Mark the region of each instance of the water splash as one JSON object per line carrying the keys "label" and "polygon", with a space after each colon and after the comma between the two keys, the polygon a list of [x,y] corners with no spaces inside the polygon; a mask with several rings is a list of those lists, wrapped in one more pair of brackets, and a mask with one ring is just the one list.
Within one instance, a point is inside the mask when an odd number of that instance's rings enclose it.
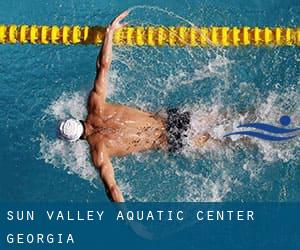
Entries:
{"label": "water splash", "polygon": [[61,140],[49,140],[45,135],[41,135],[40,142],[40,150],[41,158],[47,163],[52,165],[56,167],[61,167],[66,170],[68,174],[75,174],[95,185],[94,182],[98,176],[98,175],[91,163],[89,155],[89,149],[87,144],[83,142],[79,142],[71,144],[67,144],[67,143]]}
{"label": "water splash", "polygon": [[[273,73],[285,63],[284,58],[291,58],[289,51],[279,51],[280,57],[275,55],[277,61],[273,63],[273,56],[260,54],[263,49],[257,52],[252,49],[246,50],[203,49],[173,48],[122,47],[124,48],[114,48],[114,56],[109,82],[109,101],[122,103],[155,112],[162,111],[168,107],[181,107],[192,112],[192,123],[183,153],[179,155],[170,156],[162,152],[150,152],[134,154],[127,157],[112,159],[118,183],[127,200],[136,201],[215,201],[238,200],[265,200],[270,198],[262,193],[269,191],[272,184],[265,176],[267,167],[278,166],[283,162],[288,162],[293,170],[300,160],[299,150],[300,144],[299,137],[292,143],[275,144],[254,139],[247,142],[240,141],[241,136],[234,136],[229,143],[224,141],[224,135],[240,124],[250,122],[267,121],[274,124],[283,113],[288,113],[299,128],[300,120],[300,94],[298,88],[299,82],[286,81],[275,84],[277,80]],[[65,170],[93,183],[98,183],[97,174],[91,164],[89,157],[89,150],[85,142],[80,142],[71,146],[47,134],[40,137],[40,158],[52,165]],[[83,119],[86,114],[86,100],[88,89],[84,94],[77,92],[64,93],[61,97],[53,101],[45,111],[45,121],[42,126],[52,128],[58,120],[71,116]],[[192,141],[195,136],[208,131],[212,139],[203,148],[196,148]],[[260,86],[255,80],[261,74],[265,77],[264,86]],[[178,16],[168,13],[175,19],[185,21]],[[288,68],[293,76],[293,68]],[[164,10],[157,12],[166,14]],[[141,7],[134,7],[133,11]]]}
{"label": "water splash", "polygon": [[[274,162],[281,160],[286,162],[291,160],[296,162],[300,160],[297,150],[300,146],[300,139],[290,144],[273,144],[253,139],[249,142],[259,148],[259,153],[254,153],[252,148],[236,139],[236,144],[224,144],[223,134],[237,124],[250,118],[249,113],[243,114],[232,111],[228,115],[223,112],[223,105],[219,103],[211,105],[200,103],[192,107],[185,107],[184,109],[192,111],[192,119],[191,128],[183,153],[185,157],[179,161],[169,156],[165,153],[140,153],[127,157],[113,160],[117,178],[123,192],[128,200],[149,201],[166,200],[189,201],[217,201],[226,200],[228,195],[233,193],[233,186],[238,185],[241,190],[242,183],[234,172],[238,170],[241,176],[248,173],[253,181],[259,180],[262,173],[262,168],[269,162]],[[89,158],[89,149],[86,143],[81,141],[71,145],[58,139],[50,139],[42,135],[40,141],[41,157],[45,162],[64,169],[79,176],[84,179],[94,183],[98,178]],[[56,118],[63,118],[70,114],[77,114],[86,107],[78,92],[71,95],[65,94],[60,98],[52,103],[46,112]],[[260,116],[267,104],[273,107],[271,112],[275,114],[280,111],[280,106],[275,106],[276,99],[272,93],[267,99],[267,102],[258,104],[255,115],[256,119],[268,117]],[[191,142],[195,135],[208,131],[216,141],[210,141],[203,147],[199,149]],[[161,179],[169,180],[157,186],[164,187],[162,191],[147,190],[147,182],[152,183]],[[241,168],[236,166],[237,151],[242,149],[247,157],[239,162]],[[173,184],[178,188],[174,195],[166,198],[163,192],[170,191],[174,192]],[[213,167],[206,173],[199,170],[199,166]],[[258,157],[259,154],[263,155],[260,162],[252,161],[251,157]],[[292,116],[297,115],[300,111],[298,107]],[[300,101],[300,95],[295,95],[296,101]],[[273,115],[271,119],[276,119],[276,115]],[[147,175],[147,181],[142,177]],[[160,162],[164,162],[163,167]]]}

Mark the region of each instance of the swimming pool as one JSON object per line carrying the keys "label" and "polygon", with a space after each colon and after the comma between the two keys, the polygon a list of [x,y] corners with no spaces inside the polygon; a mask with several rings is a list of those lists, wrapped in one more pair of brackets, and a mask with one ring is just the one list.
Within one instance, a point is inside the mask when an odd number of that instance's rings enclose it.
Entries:
{"label": "swimming pool", "polygon": [[[0,195],[0,201],[102,201],[106,199],[103,188],[90,162],[87,145],[82,141],[70,146],[56,139],[55,128],[58,120],[70,115],[81,118],[86,114],[85,101],[94,79],[96,57],[99,49],[95,46],[62,46],[0,45],[1,125],[1,147],[0,160],[2,169]],[[208,126],[217,137],[238,124],[253,119],[277,125],[281,115],[287,114],[292,117],[294,127],[300,126],[299,47],[257,48],[252,47],[236,48],[181,48],[115,47],[114,59],[110,76],[110,91],[109,100],[142,108],[151,111],[160,111],[172,106],[189,109],[199,117],[210,115],[212,119]],[[215,145],[206,147],[197,152],[190,148],[178,156],[159,152],[142,153],[113,160],[117,180],[127,200],[136,201],[300,201],[300,136],[291,141],[276,144],[253,139],[251,145],[239,144],[225,146]],[[177,25],[188,25],[192,23],[199,25],[256,26],[299,26],[299,1],[287,1],[283,4],[278,1],[211,1],[125,1],[51,1],[11,1],[0,3],[0,23],[56,24],[105,25],[123,9],[133,8],[129,19],[130,25]],[[193,123],[194,128],[198,131],[204,129],[203,124]]]}

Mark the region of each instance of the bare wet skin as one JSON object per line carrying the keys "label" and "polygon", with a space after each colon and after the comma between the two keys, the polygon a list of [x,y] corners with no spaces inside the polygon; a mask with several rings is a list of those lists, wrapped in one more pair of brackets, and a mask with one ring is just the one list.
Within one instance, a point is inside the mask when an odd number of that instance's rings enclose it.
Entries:
{"label": "bare wet skin", "polygon": [[[85,136],[91,147],[94,147],[100,141],[106,145],[108,156],[122,156],[133,153],[153,149],[166,149],[167,145],[167,138],[164,119],[154,114],[122,105],[105,103],[100,106],[102,107],[89,110],[89,113],[85,122],[85,126],[87,132]],[[92,100],[94,94],[92,94],[89,102],[97,102],[97,100]]]}

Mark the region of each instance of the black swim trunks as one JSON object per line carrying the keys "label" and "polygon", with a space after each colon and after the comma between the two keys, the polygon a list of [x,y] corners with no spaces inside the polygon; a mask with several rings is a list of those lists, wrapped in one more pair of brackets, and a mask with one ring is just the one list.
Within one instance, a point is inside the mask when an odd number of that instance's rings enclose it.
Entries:
{"label": "black swim trunks", "polygon": [[174,152],[178,151],[183,148],[183,140],[185,136],[186,138],[186,132],[190,127],[190,123],[191,117],[190,112],[180,112],[178,108],[175,108],[167,110],[168,115],[166,129],[167,127],[168,136],[169,152]]}

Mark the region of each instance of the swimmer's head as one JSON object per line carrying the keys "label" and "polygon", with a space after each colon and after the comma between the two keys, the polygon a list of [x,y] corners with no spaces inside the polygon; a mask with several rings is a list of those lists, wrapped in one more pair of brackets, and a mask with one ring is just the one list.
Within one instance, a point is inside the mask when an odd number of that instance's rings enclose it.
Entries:
{"label": "swimmer's head", "polygon": [[83,135],[84,131],[84,126],[82,122],[76,119],[70,118],[71,119],[64,120],[59,123],[58,130],[58,135],[61,139],[72,142],[79,140],[82,135]]}

